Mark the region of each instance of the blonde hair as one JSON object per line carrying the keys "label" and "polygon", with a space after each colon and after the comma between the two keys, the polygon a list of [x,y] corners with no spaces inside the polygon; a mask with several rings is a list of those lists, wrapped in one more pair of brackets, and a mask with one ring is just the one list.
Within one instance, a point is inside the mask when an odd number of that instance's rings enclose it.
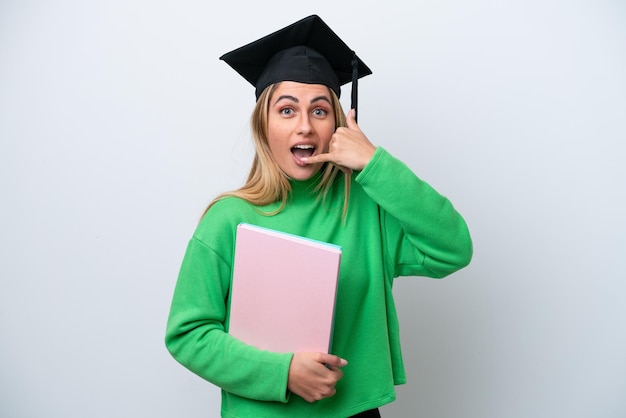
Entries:
{"label": "blonde hair", "polygon": [[[228,197],[238,197],[256,206],[265,206],[275,202],[280,202],[280,206],[276,210],[262,213],[269,216],[277,214],[283,210],[288,200],[291,190],[289,179],[276,162],[269,147],[267,135],[268,115],[271,97],[279,83],[268,86],[261,94],[251,115],[251,127],[255,150],[255,155],[246,182],[238,189],[220,194],[209,204],[202,216],[218,201]],[[315,189],[324,200],[332,187],[337,177],[342,170],[332,163],[325,163],[321,170],[321,180]],[[347,126],[346,119],[339,99],[332,89],[328,88],[331,98],[335,121],[335,128]],[[345,186],[343,215],[345,219],[347,211],[350,187],[350,174],[344,174]]]}

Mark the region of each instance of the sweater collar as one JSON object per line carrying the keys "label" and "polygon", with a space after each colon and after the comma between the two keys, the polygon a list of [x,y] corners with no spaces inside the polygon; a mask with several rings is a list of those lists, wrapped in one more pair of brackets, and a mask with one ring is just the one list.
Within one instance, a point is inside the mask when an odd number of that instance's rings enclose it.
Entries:
{"label": "sweater collar", "polygon": [[298,180],[290,179],[289,182],[291,186],[291,192],[293,197],[303,197],[316,195],[316,188],[321,180],[322,174],[322,170],[320,170],[310,178],[306,180]]}

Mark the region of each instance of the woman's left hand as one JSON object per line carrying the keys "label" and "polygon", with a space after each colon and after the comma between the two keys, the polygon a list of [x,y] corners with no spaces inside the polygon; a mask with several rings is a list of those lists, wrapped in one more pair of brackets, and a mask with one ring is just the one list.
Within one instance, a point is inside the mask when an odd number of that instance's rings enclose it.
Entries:
{"label": "woman's left hand", "polygon": [[339,127],[333,135],[329,143],[329,149],[327,153],[317,155],[306,158],[302,158],[302,161],[311,164],[323,162],[331,162],[338,166],[345,171],[355,170],[360,171],[367,165],[376,150],[376,146],[372,144],[360,129],[355,119],[355,112],[352,108],[347,115],[347,127]]}

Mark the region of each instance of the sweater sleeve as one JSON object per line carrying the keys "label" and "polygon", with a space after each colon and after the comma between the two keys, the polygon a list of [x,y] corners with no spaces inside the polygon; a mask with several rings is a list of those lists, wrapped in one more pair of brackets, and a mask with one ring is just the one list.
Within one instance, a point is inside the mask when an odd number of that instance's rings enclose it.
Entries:
{"label": "sweater sleeve", "polygon": [[473,250],[471,238],[466,223],[447,198],[440,194],[428,184],[419,178],[403,163],[379,146],[370,162],[357,176],[356,180],[370,197],[379,205],[388,268],[394,277],[403,276],[423,276],[437,278],[442,278],[468,265],[472,257]]}
{"label": "sweater sleeve", "polygon": [[165,342],[168,349],[175,359],[188,369],[226,391],[240,396],[257,400],[287,402],[288,398],[287,386],[288,372],[292,354],[274,353],[257,349],[242,342],[229,335],[225,330],[230,277],[230,263],[225,262],[216,252],[195,236],[189,242],[182,264],[174,293],[167,325]]}

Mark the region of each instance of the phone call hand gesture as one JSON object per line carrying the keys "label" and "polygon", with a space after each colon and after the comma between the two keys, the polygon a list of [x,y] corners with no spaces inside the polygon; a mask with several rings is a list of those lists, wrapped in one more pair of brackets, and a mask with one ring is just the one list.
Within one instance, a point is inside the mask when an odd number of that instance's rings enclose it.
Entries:
{"label": "phone call hand gesture", "polygon": [[376,150],[376,146],[372,144],[359,127],[355,119],[355,112],[353,108],[346,114],[347,123],[347,127],[338,127],[330,140],[328,152],[302,159],[306,163],[310,164],[324,162],[330,162],[338,166],[343,170],[349,172],[353,170],[361,171],[367,165]]}

